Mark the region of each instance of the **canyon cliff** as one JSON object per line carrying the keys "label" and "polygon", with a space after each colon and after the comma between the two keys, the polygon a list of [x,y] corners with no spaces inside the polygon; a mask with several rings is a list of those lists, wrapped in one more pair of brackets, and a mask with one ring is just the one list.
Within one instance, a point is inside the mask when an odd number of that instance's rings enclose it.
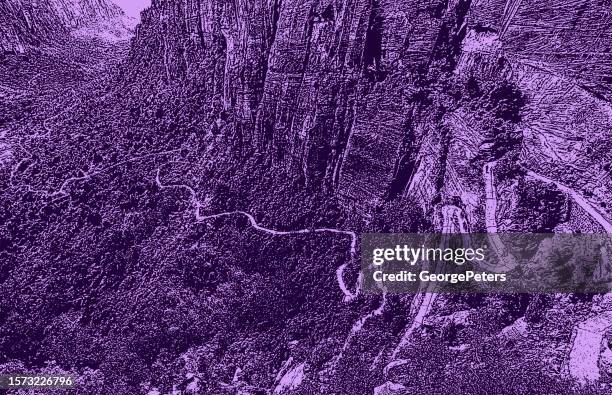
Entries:
{"label": "canyon cliff", "polygon": [[[427,229],[442,232],[610,232],[612,227],[607,209],[612,196],[610,179],[612,111],[611,20],[608,2],[584,1],[560,4],[549,1],[386,1],[382,0],[312,1],[157,1],[145,12],[134,41],[129,63],[134,71],[129,80],[143,85],[143,92],[154,92],[160,87],[198,96],[202,126],[196,133],[223,136],[221,147],[206,152],[218,161],[253,161],[292,180],[298,180],[308,188],[330,195],[367,225],[384,223],[375,230],[411,231],[410,217],[422,217]],[[397,357],[414,351],[413,330],[422,330],[423,318],[450,302],[448,298],[414,298],[408,305],[408,317],[419,324],[404,326],[391,357],[382,346],[373,364],[402,365],[407,359]],[[340,353],[319,375],[332,374],[341,381],[343,369],[354,374]],[[409,377],[403,376],[399,383],[386,382],[377,393],[401,393]],[[592,365],[571,375],[581,380],[599,369]],[[385,312],[386,298],[380,308],[371,312],[357,327]],[[296,364],[286,375],[303,377],[302,365]],[[397,226],[379,219],[390,211]],[[564,362],[553,369],[561,371],[577,361]],[[597,309],[608,302],[596,301],[592,308]],[[279,393],[293,393],[288,387],[280,387]]]}
{"label": "canyon cliff", "polygon": [[[7,60],[0,65],[0,329],[0,373],[30,371],[75,374],[83,393],[294,395],[331,394],[605,394],[612,388],[612,294],[445,294],[432,287],[415,294],[364,293],[359,258],[362,233],[611,233],[612,19],[609,0],[583,0],[561,3],[550,0],[296,0],[152,0],[127,49],[94,46],[100,33],[124,20],[121,10],[102,0],[7,1],[0,4],[0,45]],[[79,36],[78,44],[62,39]]]}
{"label": "canyon cliff", "polygon": [[[585,1],[565,7],[545,1],[430,1],[423,3],[404,1],[247,1],[243,3],[157,0],[145,14],[134,43],[132,67],[150,78],[152,70],[162,84],[194,85],[203,95],[210,124],[223,125],[223,133],[234,136],[237,150],[302,174],[308,184],[325,187],[365,213],[387,200],[409,195],[417,198],[427,213],[439,216],[439,205],[453,201],[465,212],[472,231],[485,230],[483,165],[487,162],[498,162],[493,171],[506,202],[497,209],[501,229],[549,230],[565,220],[567,212],[553,208],[544,220],[529,223],[520,217],[522,196],[533,194],[533,179],[526,180],[527,170],[542,174],[587,194],[596,206],[610,200],[610,185],[600,181],[609,174],[610,146],[606,132],[610,127],[610,32],[608,6]],[[538,189],[554,197],[556,186],[538,181]],[[597,114],[589,120],[581,116],[586,112]]]}
{"label": "canyon cliff", "polygon": [[135,22],[126,16],[122,9],[110,1],[106,0],[68,0],[46,1],[16,0],[7,0],[0,3],[0,52],[5,53],[23,53],[29,48],[52,43],[64,39],[71,33],[101,35],[117,39],[129,37],[129,30],[134,28]]}

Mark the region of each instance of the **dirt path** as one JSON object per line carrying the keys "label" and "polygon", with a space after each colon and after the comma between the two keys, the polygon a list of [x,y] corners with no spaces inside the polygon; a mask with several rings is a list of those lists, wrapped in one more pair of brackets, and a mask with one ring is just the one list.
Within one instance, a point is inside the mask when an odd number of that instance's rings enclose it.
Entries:
{"label": "dirt path", "polygon": [[612,223],[607,219],[599,208],[596,208],[594,204],[590,202],[579,193],[572,188],[566,186],[558,182],[534,172],[527,169],[527,175],[542,182],[555,185],[562,191],[570,195],[574,201],[594,219],[598,224],[602,226],[606,233],[612,233]]}
{"label": "dirt path", "polygon": [[[598,364],[601,351],[601,346],[605,333],[612,329],[612,311],[604,311],[579,323],[574,329],[572,340],[572,344],[568,355],[567,366],[570,376],[582,383],[599,380],[600,376],[600,372]],[[612,225],[600,210],[575,190],[549,178],[541,175],[530,170],[527,171],[528,176],[548,184],[553,184],[562,191],[567,194],[604,229],[607,234],[612,233]]]}
{"label": "dirt path", "polygon": [[[497,201],[497,192],[493,172],[496,162],[489,162],[483,166],[483,177],[485,185],[485,223],[489,240],[502,263],[502,269],[509,270],[517,266],[516,260],[507,251],[497,233],[498,228],[496,219]],[[415,295],[411,304],[410,315],[414,317],[409,328],[405,331],[392,356],[392,361],[388,366],[394,363],[398,354],[405,346],[414,332],[421,327],[425,319],[432,309],[437,296],[438,287],[436,283],[423,284],[424,289]],[[468,224],[462,209],[453,205],[447,205],[442,208],[443,221],[442,234],[456,233],[465,234],[469,233]],[[499,271],[500,267],[483,267],[495,271]]]}
{"label": "dirt path", "polygon": [[499,260],[499,264],[494,266],[483,264],[484,269],[499,273],[511,271],[517,267],[518,263],[514,256],[508,251],[503,241],[498,234],[497,211],[497,189],[493,172],[496,165],[495,161],[484,164],[483,169],[483,177],[485,185],[485,224],[487,232],[487,237],[492,248]]}
{"label": "dirt path", "polygon": [[[413,333],[423,325],[425,319],[432,309],[438,294],[438,284],[433,281],[428,283],[421,283],[421,290],[415,294],[410,309],[410,314],[413,318],[410,326],[404,333],[400,341],[394,350],[391,358],[392,360],[385,369],[388,371],[392,365],[397,366],[397,354],[401,352],[408,343]],[[454,205],[447,205],[442,208],[443,221],[442,234],[462,233],[460,234],[468,233],[462,210]],[[438,272],[437,267],[431,272]]]}
{"label": "dirt path", "polygon": [[46,197],[66,197],[70,195],[65,190],[66,187],[73,182],[87,180],[95,176],[100,175],[110,170],[121,166],[125,164],[142,160],[152,157],[169,155],[180,151],[180,149],[171,150],[152,153],[130,158],[117,162],[117,163],[96,169],[90,172],[85,172],[80,176],[73,176],[64,180],[58,189],[51,192],[31,189],[29,189],[30,191],[43,193]]}
{"label": "dirt path", "polygon": [[[350,254],[352,260],[356,260],[356,250],[357,236],[355,232],[332,228],[326,228],[304,229],[285,231],[280,231],[266,227],[257,222],[254,216],[244,211],[237,210],[202,216],[200,212],[203,205],[197,197],[196,191],[188,185],[180,184],[164,185],[160,179],[160,173],[161,169],[157,169],[156,179],[156,183],[160,189],[177,188],[187,190],[191,196],[190,200],[194,208],[194,214],[196,222],[202,222],[213,219],[218,218],[234,216],[242,216],[246,217],[253,228],[259,231],[275,236],[281,236],[314,233],[328,233],[342,235],[350,237]],[[337,280],[339,287],[343,293],[345,301],[350,301],[357,297],[359,290],[359,285],[356,286],[355,292],[351,292],[346,285],[343,277],[343,273],[348,263],[348,262],[337,268],[336,273]]]}

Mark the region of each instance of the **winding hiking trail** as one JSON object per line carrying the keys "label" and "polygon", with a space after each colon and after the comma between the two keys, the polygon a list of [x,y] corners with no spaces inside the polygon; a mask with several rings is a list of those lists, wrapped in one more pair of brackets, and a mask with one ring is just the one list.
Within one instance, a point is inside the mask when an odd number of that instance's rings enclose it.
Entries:
{"label": "winding hiking trail", "polygon": [[[574,329],[571,346],[567,361],[567,368],[570,376],[582,383],[599,380],[600,376],[598,363],[604,334],[612,328],[612,311],[604,311],[579,323]],[[612,223],[603,215],[601,211],[574,189],[528,169],[525,169],[529,177],[548,184],[552,184],[569,196],[609,234],[612,233]],[[492,162],[485,165],[483,172],[485,177],[486,199],[486,224],[488,232],[497,231],[497,226],[495,218],[496,202],[496,192],[493,171],[496,162]],[[489,233],[488,237],[497,254],[504,263],[505,268],[510,270],[518,265],[512,254],[508,254],[498,235]]]}
{"label": "winding hiking trail", "polygon": [[590,202],[579,193],[573,189],[542,175],[528,169],[526,174],[530,177],[548,184],[553,184],[560,190],[566,193],[604,229],[606,233],[612,234],[612,223],[602,214],[601,210],[595,207],[593,203]]}
{"label": "winding hiking trail", "polygon": [[[158,168],[155,181],[160,189],[176,188],[187,190],[191,196],[191,203],[194,208],[194,215],[197,222],[203,222],[207,220],[224,217],[235,216],[237,215],[246,217],[253,228],[259,231],[275,236],[279,236],[314,233],[329,233],[350,236],[350,248],[351,260],[356,260],[356,250],[357,236],[355,232],[331,228],[299,229],[300,230],[281,231],[265,227],[258,223],[252,215],[244,211],[238,210],[225,212],[204,216],[199,213],[202,207],[202,203],[198,200],[196,191],[188,185],[182,184],[177,184],[165,185],[161,182],[160,177],[161,168]],[[358,296],[360,290],[359,285],[360,281],[359,278],[354,292],[350,291],[344,282],[343,273],[348,264],[348,262],[338,267],[336,271],[337,282],[344,296],[344,301],[348,302],[354,299]]]}
{"label": "winding hiking trail", "polygon": [[[160,189],[176,188],[187,190],[190,194],[190,201],[194,209],[194,215],[196,222],[203,222],[207,220],[238,215],[246,217],[253,228],[259,231],[276,236],[282,236],[299,234],[318,233],[329,233],[350,236],[350,245],[351,261],[356,260],[356,250],[357,236],[355,232],[331,228],[299,229],[300,230],[281,231],[265,227],[257,222],[254,216],[244,211],[238,210],[231,211],[208,215],[201,215],[200,211],[203,205],[198,198],[195,190],[190,186],[183,184],[175,184],[167,185],[163,184],[160,178],[161,168],[157,168],[155,181]],[[383,289],[381,305],[374,310],[359,318],[352,326],[348,334],[340,353],[335,357],[335,362],[333,366],[341,359],[345,350],[346,350],[357,333],[361,331],[367,321],[383,314],[387,301],[387,291]],[[359,296],[363,279],[361,272],[358,276],[355,287],[355,291],[351,292],[346,285],[343,274],[350,261],[343,264],[336,269],[336,278],[338,285],[344,295],[343,302],[349,302],[355,299]],[[293,374],[288,373],[291,378],[291,382],[295,384]],[[292,362],[287,361],[287,369]],[[298,364],[292,371],[300,368]]]}
{"label": "winding hiking trail", "polygon": [[[128,163],[139,161],[150,157],[163,156],[175,153],[180,151],[180,149],[175,149],[171,150],[147,154],[123,160],[114,164],[106,166],[90,172],[83,172],[83,175],[79,176],[73,176],[68,178],[63,181],[58,189],[50,192],[48,191],[34,189],[28,185],[28,191],[41,193],[47,197],[68,197],[69,193],[64,190],[71,182],[88,180],[95,176],[100,175],[110,170]],[[13,174],[11,174],[11,181],[13,177]],[[20,162],[15,166],[19,166]]]}
{"label": "winding hiking trail", "polygon": [[487,233],[497,233],[498,230],[496,217],[497,203],[497,194],[493,172],[496,162],[488,162],[483,167],[483,176],[485,184],[485,224]]}
{"label": "winding hiking trail", "polygon": [[[572,342],[567,361],[567,369],[570,376],[582,383],[586,383],[600,379],[600,373],[598,363],[601,351],[601,346],[605,333],[612,329],[612,311],[604,311],[593,316],[579,323],[574,329],[572,338]],[[543,182],[549,184],[553,184],[560,190],[567,194],[610,235],[612,232],[612,223],[603,215],[601,211],[574,189],[528,169],[526,169],[529,177]]]}
{"label": "winding hiking trail", "polygon": [[[41,125],[45,132],[43,134],[37,133],[26,137],[30,139],[48,138],[52,136],[54,127],[49,126],[49,122],[59,119],[64,115],[74,110],[84,103],[78,99],[83,96],[73,88],[70,88],[71,96],[65,101],[68,103],[73,103],[60,111],[53,115],[43,119]],[[108,92],[96,99],[97,103],[100,104],[106,101],[111,96],[116,93],[117,89]],[[98,83],[98,81],[94,80],[84,85],[83,90],[87,90],[92,86]]]}
{"label": "winding hiking trail", "polygon": [[[599,369],[597,365],[603,336],[612,326],[612,312],[605,312],[584,321],[576,327],[572,348],[569,353],[568,370],[573,377],[581,381],[595,380],[599,378]],[[351,240],[350,247],[351,256],[355,260],[357,236],[354,232],[332,228],[301,229],[297,230],[283,231],[268,228],[257,222],[253,215],[241,210],[231,211],[208,215],[201,215],[200,210],[203,205],[197,197],[196,191],[188,185],[182,184],[165,185],[161,181],[160,176],[161,168],[158,168],[155,180],[160,189],[178,188],[187,190],[190,194],[196,222],[201,222],[212,219],[239,215],[246,217],[253,228],[259,231],[276,236],[280,236],[313,233],[329,233],[349,236]],[[497,195],[493,173],[495,162],[486,163],[483,169],[483,176],[485,183],[485,219],[487,232],[492,235],[490,240],[502,262],[503,269],[510,270],[516,266],[516,261],[511,254],[507,254],[502,242],[497,235],[497,223],[495,214],[497,207]],[[421,326],[432,308],[437,296],[437,286],[433,283],[424,286],[422,293],[416,294],[411,305],[410,315],[414,317],[410,326],[404,333],[392,355],[391,361],[385,369],[386,373],[392,368],[401,364],[402,360],[395,358],[408,342],[413,332]],[[567,193],[609,233],[612,233],[612,224],[582,196],[572,189],[529,170],[528,175],[544,182],[555,184],[558,188]],[[460,208],[452,205],[442,207],[443,222],[442,233],[467,233],[467,223]],[[358,319],[352,327],[343,347],[344,352],[354,335],[360,331],[368,320],[382,314],[386,305],[387,295],[383,292],[381,304],[378,308]],[[355,292],[351,292],[344,282],[343,273],[348,263],[344,263],[336,271],[338,284],[344,296],[344,301],[350,301],[356,298],[360,291],[361,276],[357,281]]]}
{"label": "winding hiking trail", "polygon": [[[483,168],[483,178],[485,186],[485,224],[487,231],[487,236],[495,252],[500,259],[501,265],[492,266],[484,264],[483,268],[493,271],[499,271],[500,267],[506,271],[511,270],[517,266],[517,262],[512,255],[508,253],[502,241],[497,233],[498,228],[496,219],[497,201],[497,192],[493,172],[496,162],[492,161],[485,164]],[[385,368],[389,370],[391,365],[397,360],[397,355],[405,346],[414,332],[421,327],[425,319],[431,310],[436,299],[438,287],[437,283],[423,283],[421,291],[415,295],[411,304],[410,315],[414,317],[409,328],[404,333],[392,355],[392,362]],[[463,234],[469,233],[468,222],[462,209],[454,205],[445,205],[441,210],[443,218],[442,234],[450,234],[454,233]],[[439,272],[437,266],[434,272]]]}

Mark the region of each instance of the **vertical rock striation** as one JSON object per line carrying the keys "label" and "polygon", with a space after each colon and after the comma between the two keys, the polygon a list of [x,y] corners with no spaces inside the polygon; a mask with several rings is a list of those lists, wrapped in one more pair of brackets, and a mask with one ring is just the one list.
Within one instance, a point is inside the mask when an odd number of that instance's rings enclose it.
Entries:
{"label": "vertical rock striation", "polygon": [[[610,144],[604,140],[610,120],[609,92],[610,88],[610,16],[604,5],[582,1],[576,7],[560,8],[548,1],[453,1],[309,0],[297,2],[252,0],[236,2],[184,0],[178,1],[157,0],[145,14],[134,49],[135,70],[161,70],[166,83],[191,84],[201,92],[212,112],[207,112],[210,123],[222,124],[226,133],[232,134],[242,155],[254,154],[303,176],[308,184],[330,190],[366,211],[381,202],[404,196],[416,196],[428,213],[439,217],[438,203],[455,199],[466,213],[473,229],[484,229],[484,184],[480,175],[486,161],[502,161],[496,169],[503,183],[498,187],[506,202],[498,205],[511,228],[530,227],[516,218],[522,196],[529,193],[521,166],[531,166],[548,174],[565,172],[569,162],[594,161],[600,169],[578,183],[597,191],[597,201],[610,197],[610,189],[594,181],[603,177]],[[565,110],[569,105],[599,112],[595,124]],[[578,50],[591,38],[597,38],[587,51]],[[583,177],[578,168],[572,178]],[[542,154],[546,160],[534,162]],[[544,118],[543,112],[556,114]]]}
{"label": "vertical rock striation", "polygon": [[[267,165],[283,169],[305,180],[306,185],[333,193],[366,215],[388,200],[416,201],[440,232],[451,210],[462,232],[539,232],[562,231],[603,232],[610,218],[605,207],[612,197],[610,177],[610,145],[612,69],[612,18],[608,2],[581,1],[561,4],[547,0],[424,1],[350,0],[338,1],[322,0],[282,1],[242,0],[238,2],[186,0],[157,0],[145,15],[133,51],[132,63],[135,70],[163,70],[163,84],[194,87],[204,97],[211,126],[233,138],[241,157],[255,157]],[[434,305],[423,308],[417,298],[410,310],[421,312],[423,321]],[[403,341],[393,354],[402,354]]]}
{"label": "vertical rock striation", "polygon": [[[360,275],[355,274],[359,231],[428,231],[447,233],[489,232],[497,254],[507,256],[498,232],[609,232],[612,100],[611,24],[610,1],[579,0],[562,4],[548,0],[154,0],[135,32],[126,68],[119,68],[106,85],[80,84],[90,96],[81,103],[76,89],[59,104],[21,127],[28,150],[8,169],[2,223],[4,256],[17,263],[1,274],[11,281],[29,276],[57,281],[36,300],[40,318],[29,335],[20,336],[30,324],[27,300],[5,305],[15,318],[6,325],[15,336],[0,343],[2,353],[29,363],[40,347],[53,357],[67,350],[63,363],[112,373],[102,381],[130,375],[122,394],[145,388],[153,393],[180,391],[219,393],[375,393],[436,392],[417,380],[426,373],[456,392],[458,372],[470,371],[461,379],[504,387],[534,368],[502,380],[489,375],[507,367],[497,357],[545,360],[559,377],[562,363],[580,382],[599,380],[610,307],[597,299],[575,302],[570,296],[490,295],[438,295],[435,285],[413,298],[403,295],[363,296]],[[106,0],[4,1],[0,5],[0,47],[3,53],[19,53],[76,35],[123,34],[128,27],[122,12]],[[28,94],[46,74],[44,69],[22,84],[23,92],[0,84],[6,98]],[[29,289],[2,279],[5,301]],[[70,343],[63,325],[90,330]],[[79,281],[68,287],[57,274],[72,270]],[[62,342],[38,345],[47,332],[58,333]],[[63,340],[82,351],[88,360],[78,362]],[[46,306],[59,300],[66,305],[59,313]],[[510,270],[520,264],[511,256],[503,260]],[[488,348],[498,347],[504,351],[487,360]],[[486,373],[483,380],[471,379],[474,368]],[[91,339],[110,338],[117,342],[102,346]],[[66,45],[67,64],[78,53]],[[58,76],[58,91],[68,85]],[[571,328],[581,318],[570,341]]]}

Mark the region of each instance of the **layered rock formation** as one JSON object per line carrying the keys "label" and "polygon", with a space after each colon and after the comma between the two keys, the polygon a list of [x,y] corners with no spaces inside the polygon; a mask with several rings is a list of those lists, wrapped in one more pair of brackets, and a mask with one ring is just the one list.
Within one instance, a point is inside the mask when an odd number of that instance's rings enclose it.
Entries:
{"label": "layered rock formation", "polygon": [[[157,0],[145,15],[133,49],[132,66],[167,86],[189,86],[199,91],[206,104],[207,122],[223,134],[231,136],[241,157],[254,157],[305,179],[307,185],[331,192],[366,217],[389,200],[416,200],[438,231],[537,232],[561,231],[604,232],[611,228],[607,205],[612,195],[610,179],[611,77],[612,18],[608,4],[587,1],[559,4],[548,1],[432,1],[424,2],[371,0],[285,2],[253,0],[239,3]],[[420,325],[434,305],[434,300],[415,298],[408,315]],[[393,355],[400,355],[416,327],[409,326]]]}
{"label": "layered rock formation", "polygon": [[[268,160],[303,174],[309,184],[325,186],[366,212],[380,202],[403,195],[419,196],[425,210],[432,213],[438,203],[453,200],[464,208],[472,230],[485,229],[483,165],[488,162],[500,162],[494,171],[501,182],[498,192],[506,197],[498,207],[502,229],[542,230],[554,228],[567,215],[560,207],[537,224],[519,219],[522,201],[535,181],[523,178],[528,169],[589,193],[594,206],[609,200],[611,191],[604,181],[609,178],[610,149],[606,131],[610,126],[610,25],[606,6],[584,2],[561,7],[545,1],[430,2],[424,3],[372,1],[308,1],[297,3],[258,1],[240,3],[158,0],[145,15],[134,49],[134,63],[139,69],[160,71],[166,83],[194,84],[208,102],[210,124],[223,118],[224,133],[232,134],[245,154],[259,153]],[[597,114],[587,120],[580,116],[586,111]],[[558,189],[539,182],[538,189]],[[576,50],[591,40],[587,51]]]}
{"label": "layered rock formation", "polygon": [[50,1],[8,0],[0,3],[0,50],[4,53],[21,53],[30,47],[35,47],[45,43],[56,42],[71,33],[82,35],[100,36],[109,39],[125,39],[134,27],[135,22],[126,16],[120,8],[108,0],[64,0]]}
{"label": "layered rock formation", "polygon": [[[46,105],[34,110],[28,95],[44,76],[44,68],[7,93],[17,113],[31,111],[32,116],[5,120],[14,151],[0,170],[0,331],[0,372],[53,369],[79,375],[82,387],[100,393],[320,394],[487,393],[604,393],[610,390],[607,338],[611,298],[575,295],[438,295],[434,286],[417,295],[363,295],[357,269],[360,232],[612,232],[610,220],[611,26],[610,1],[466,0],[445,1],[381,0],[154,0],[136,32],[127,62],[105,84],[76,77],[68,92],[58,76]],[[11,0],[0,4],[2,49],[13,53],[93,26],[97,29],[122,15],[113,6],[97,1],[27,3]]]}

